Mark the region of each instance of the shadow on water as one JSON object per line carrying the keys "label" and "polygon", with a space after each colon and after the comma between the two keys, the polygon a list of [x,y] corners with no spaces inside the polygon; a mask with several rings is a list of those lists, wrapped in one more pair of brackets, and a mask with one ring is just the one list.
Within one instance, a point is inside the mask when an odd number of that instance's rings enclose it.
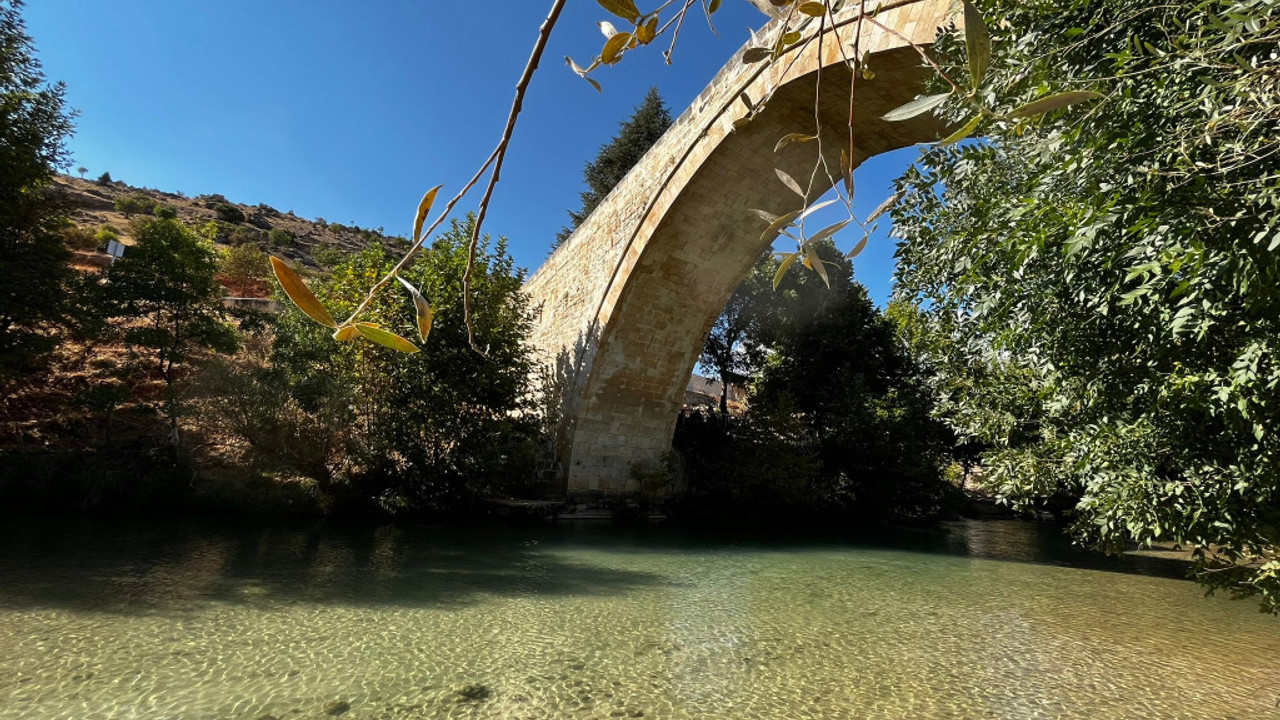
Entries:
{"label": "shadow on water", "polygon": [[865,533],[846,529],[782,535],[775,531],[731,532],[691,528],[569,524],[519,528],[494,527],[466,528],[403,527],[251,530],[183,525],[128,526],[66,522],[9,525],[0,529],[0,607],[69,609],[111,613],[184,612],[209,602],[240,603],[268,609],[297,602],[339,606],[464,607],[495,597],[612,596],[642,587],[679,584],[672,578],[654,573],[593,564],[554,549],[584,549],[613,554],[723,555],[740,553],[867,550],[946,555],[1181,578],[1188,576],[1185,561],[1151,557],[1107,557],[1073,547],[1060,529],[1016,521],[969,521],[928,529],[881,528]]}
{"label": "shadow on water", "polygon": [[53,524],[0,530],[0,607],[45,607],[121,613],[184,611],[204,602],[237,602],[264,606],[301,602],[347,606],[462,607],[496,596],[610,595],[663,581],[658,575],[567,561],[541,551],[538,541],[510,531],[423,528],[301,529],[253,531],[190,527],[131,527]]}

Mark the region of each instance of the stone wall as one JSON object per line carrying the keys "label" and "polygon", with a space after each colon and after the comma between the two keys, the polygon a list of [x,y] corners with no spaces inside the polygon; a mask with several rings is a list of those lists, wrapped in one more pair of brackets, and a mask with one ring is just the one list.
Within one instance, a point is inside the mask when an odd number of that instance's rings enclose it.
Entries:
{"label": "stone wall", "polygon": [[[790,132],[813,132],[816,105],[821,122],[823,151],[830,167],[838,168],[840,147],[847,147],[850,74],[841,57],[851,43],[856,21],[853,7],[836,18],[845,50],[828,29],[820,58],[816,42],[804,50],[793,49],[772,65],[742,63],[740,53],[722,70],[628,176],[525,284],[539,315],[532,340],[538,357],[552,369],[563,418],[558,461],[570,494],[620,494],[639,490],[629,473],[633,463],[656,460],[668,450],[686,384],[711,325],[755,259],[774,239],[760,237],[765,224],[749,210],[758,208],[779,214],[799,208],[799,198],[776,179],[775,167],[798,178],[810,176],[819,143],[796,144],[774,154],[776,140]],[[900,38],[866,22],[861,40],[875,77],[856,81],[854,165],[881,152],[936,139],[945,129],[930,115],[897,124],[880,121],[881,114],[910,100],[920,91],[926,70],[917,51]],[[939,27],[955,21],[951,0],[909,0],[884,4],[875,18],[917,44],[931,45]],[[735,131],[732,124],[771,93],[766,106],[751,122]],[[815,192],[814,198],[830,187],[829,181]]]}

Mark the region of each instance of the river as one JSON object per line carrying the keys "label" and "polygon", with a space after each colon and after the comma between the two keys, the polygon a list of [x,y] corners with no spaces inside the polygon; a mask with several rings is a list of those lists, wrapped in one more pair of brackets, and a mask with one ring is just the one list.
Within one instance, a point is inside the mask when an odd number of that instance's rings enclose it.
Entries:
{"label": "river", "polygon": [[625,718],[723,720],[1133,718],[1275,720],[1280,717],[1280,619],[1258,613],[1256,602],[1204,596],[1177,562],[1149,558],[1103,559],[1070,548],[1054,529],[1012,521],[959,522],[937,529],[879,534],[875,542],[831,534],[783,540],[757,535],[581,524],[510,528],[423,528],[234,530],[178,524],[122,526],[63,522],[11,523],[0,529],[0,719],[192,719]]}

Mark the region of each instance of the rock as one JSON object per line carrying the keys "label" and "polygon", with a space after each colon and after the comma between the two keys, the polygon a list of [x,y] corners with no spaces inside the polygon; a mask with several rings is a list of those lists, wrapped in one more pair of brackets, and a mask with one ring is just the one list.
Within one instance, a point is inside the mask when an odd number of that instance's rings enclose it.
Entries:
{"label": "rock", "polygon": [[632,718],[639,718],[644,716],[644,712],[642,710],[631,708],[627,709],[627,715]]}
{"label": "rock", "polygon": [[468,684],[454,691],[458,698],[458,702],[477,701],[486,699],[490,696],[491,691],[487,686],[480,684]]}
{"label": "rock", "polygon": [[336,716],[344,714],[350,710],[350,704],[346,701],[334,701],[327,704],[324,709],[324,713],[329,716]]}

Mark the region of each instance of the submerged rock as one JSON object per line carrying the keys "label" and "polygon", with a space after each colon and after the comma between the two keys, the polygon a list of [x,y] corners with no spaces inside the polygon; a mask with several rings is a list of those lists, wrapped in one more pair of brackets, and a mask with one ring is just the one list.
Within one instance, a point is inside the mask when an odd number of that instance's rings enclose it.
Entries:
{"label": "submerged rock", "polygon": [[334,701],[327,704],[324,709],[324,713],[329,716],[336,716],[344,714],[350,710],[350,704],[346,701]]}
{"label": "submerged rock", "polygon": [[486,699],[491,695],[491,691],[486,685],[473,683],[464,686],[454,691],[458,702],[477,701]]}

